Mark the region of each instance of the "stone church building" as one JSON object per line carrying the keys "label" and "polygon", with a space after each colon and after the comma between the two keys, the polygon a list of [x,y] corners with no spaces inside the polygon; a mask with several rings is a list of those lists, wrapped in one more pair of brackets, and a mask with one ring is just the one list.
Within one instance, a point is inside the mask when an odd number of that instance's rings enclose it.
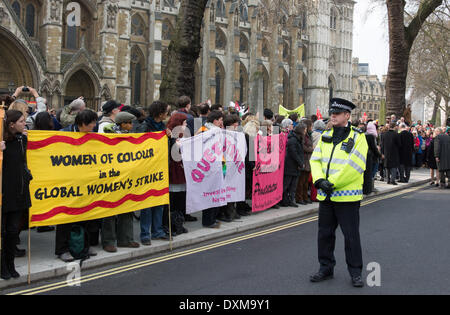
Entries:
{"label": "stone church building", "polygon": [[[90,108],[97,109],[104,100],[115,99],[124,104],[146,107],[159,97],[159,89],[167,62],[167,51],[176,23],[180,0],[0,0],[0,94],[12,92],[18,85],[34,86],[47,101],[50,107],[57,108],[80,96],[84,96]],[[305,102],[308,114],[316,113],[317,107],[327,113],[329,97],[334,96],[352,99],[352,63],[353,9],[355,2],[351,0],[306,0],[314,5],[307,10],[301,5],[305,0],[210,0],[205,13],[202,34],[203,47],[196,69],[196,87],[194,104],[210,99],[214,103],[228,105],[230,101],[240,101],[259,111],[267,107],[277,110],[279,104],[294,109]]]}

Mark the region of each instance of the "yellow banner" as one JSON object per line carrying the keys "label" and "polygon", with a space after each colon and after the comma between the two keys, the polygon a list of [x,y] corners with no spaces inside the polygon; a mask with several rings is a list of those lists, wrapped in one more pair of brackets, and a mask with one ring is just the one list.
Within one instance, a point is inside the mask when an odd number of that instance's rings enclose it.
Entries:
{"label": "yellow banner", "polygon": [[42,131],[29,131],[27,157],[28,165],[33,177],[30,186],[32,205],[30,212],[30,227],[56,225],[103,218],[169,203],[168,142],[165,132],[140,134],[107,134]]}
{"label": "yellow banner", "polygon": [[297,108],[293,110],[289,110],[285,108],[281,105],[279,105],[279,114],[286,117],[290,115],[290,114],[297,113],[299,116],[299,118],[306,117],[305,112],[305,105],[303,104]]}

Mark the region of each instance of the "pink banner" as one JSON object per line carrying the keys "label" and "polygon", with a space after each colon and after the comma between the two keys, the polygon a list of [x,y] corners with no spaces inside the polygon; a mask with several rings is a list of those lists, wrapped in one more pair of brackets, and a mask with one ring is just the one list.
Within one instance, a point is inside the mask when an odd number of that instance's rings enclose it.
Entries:
{"label": "pink banner", "polygon": [[257,212],[265,210],[277,204],[282,200],[283,192],[284,163],[286,151],[287,133],[280,133],[282,134],[265,137],[259,135],[255,140],[255,154],[256,158],[255,167],[253,174],[252,203],[252,211]]}

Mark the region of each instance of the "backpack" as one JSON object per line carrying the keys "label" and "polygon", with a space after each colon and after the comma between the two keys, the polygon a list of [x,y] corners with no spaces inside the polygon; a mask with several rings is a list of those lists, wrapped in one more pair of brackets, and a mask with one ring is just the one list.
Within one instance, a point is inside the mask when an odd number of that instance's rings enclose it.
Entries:
{"label": "backpack", "polygon": [[80,265],[84,260],[89,259],[89,239],[88,234],[84,227],[80,225],[73,225],[70,233],[69,246],[69,250],[71,255],[77,260],[81,260]]}

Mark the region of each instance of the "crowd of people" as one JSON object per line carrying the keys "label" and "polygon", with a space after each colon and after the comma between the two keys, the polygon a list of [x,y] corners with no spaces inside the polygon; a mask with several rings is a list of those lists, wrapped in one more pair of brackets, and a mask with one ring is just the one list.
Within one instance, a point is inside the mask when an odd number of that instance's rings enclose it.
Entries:
{"label": "crowd of people", "polygon": [[[27,228],[29,208],[31,204],[29,186],[33,174],[27,167],[26,153],[27,145],[27,130],[57,130],[69,132],[128,133],[139,133],[165,131],[169,139],[169,152],[180,152],[180,136],[190,137],[215,128],[225,128],[244,133],[248,148],[257,135],[271,135],[283,132],[288,134],[284,173],[283,200],[272,208],[297,207],[315,202],[318,190],[312,182],[310,158],[324,131],[330,128],[329,122],[314,115],[310,117],[300,117],[294,113],[288,116],[276,115],[269,109],[265,109],[263,115],[249,112],[243,116],[234,108],[224,109],[222,105],[211,105],[207,102],[194,106],[188,96],[180,97],[177,104],[170,105],[160,101],[153,102],[147,110],[122,105],[113,100],[103,103],[99,114],[88,108],[82,96],[59,110],[47,108],[46,102],[33,88],[19,87],[12,96],[1,96],[0,103],[5,102],[8,107],[4,123],[5,135],[0,147],[4,154],[3,167],[2,226],[2,249],[1,278],[6,279],[19,276],[14,266],[14,258],[25,255],[25,251],[18,248],[19,232]],[[374,180],[386,180],[390,185],[409,181],[411,169],[425,166],[431,169],[432,184],[444,188],[450,172],[450,132],[448,127],[441,128],[417,123],[410,126],[403,120],[391,115],[383,126],[375,121],[359,121],[354,123],[365,133],[369,148],[364,185],[364,194],[371,194],[374,190]],[[69,242],[74,227],[82,224],[89,234],[89,256],[97,255],[91,247],[100,244],[106,252],[116,252],[118,247],[134,248],[151,245],[151,240],[169,240],[174,236],[189,232],[183,225],[188,221],[198,221],[196,217],[186,213],[186,182],[182,162],[169,155],[170,211],[167,205],[144,209],[136,213],[123,214],[108,218],[81,223],[60,225],[56,226],[55,253],[59,259],[69,263],[75,259],[70,250]],[[229,222],[251,214],[252,209],[247,202],[252,197],[252,178],[255,165],[248,152],[245,162],[246,170],[246,201],[229,204],[223,207],[203,210],[201,220],[204,228],[220,228],[220,222]],[[140,220],[140,244],[134,238],[133,219]],[[31,104],[19,97],[32,95],[36,101]],[[54,227],[39,228],[38,232],[54,231]]]}

